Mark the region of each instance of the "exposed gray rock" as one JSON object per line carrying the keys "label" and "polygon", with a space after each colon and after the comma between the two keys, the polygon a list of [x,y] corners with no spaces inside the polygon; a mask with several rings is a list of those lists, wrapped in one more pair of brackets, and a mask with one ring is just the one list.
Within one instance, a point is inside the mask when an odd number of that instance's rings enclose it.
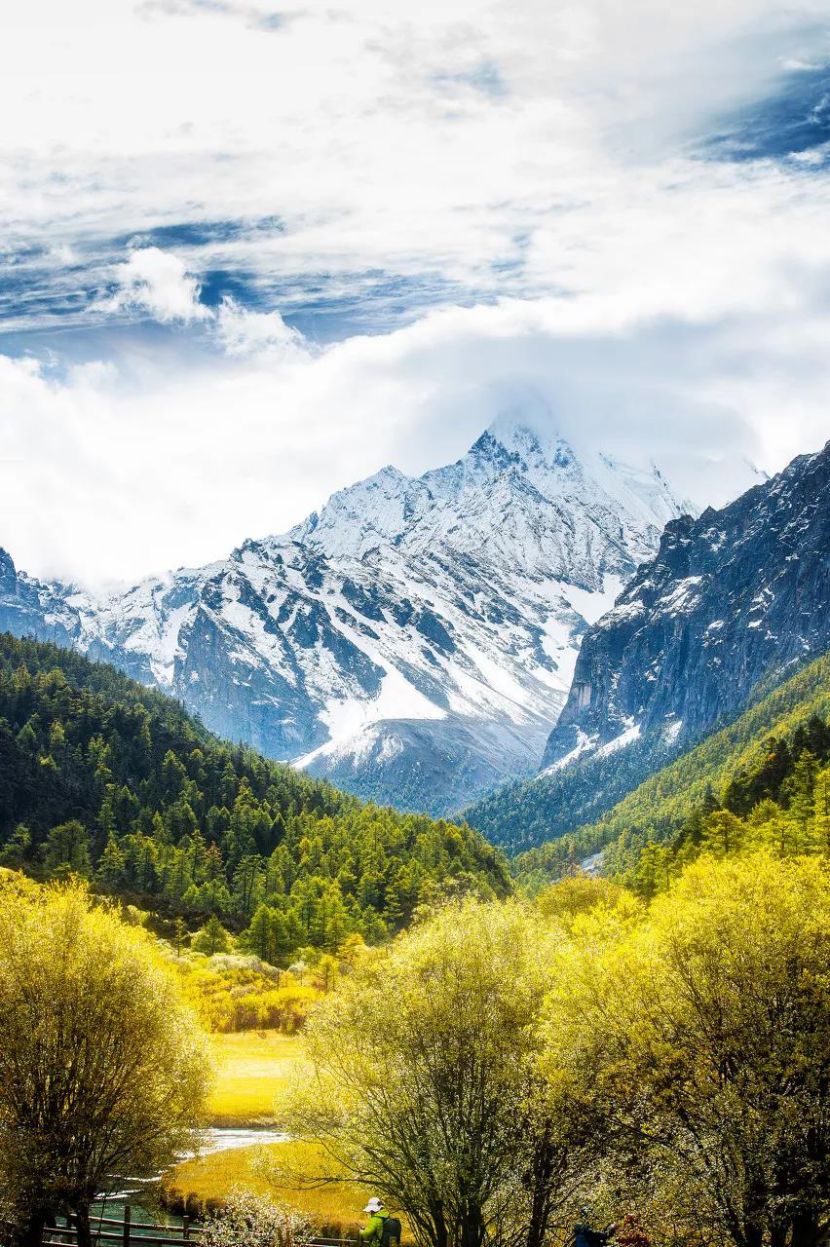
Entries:
{"label": "exposed gray rock", "polygon": [[567,703],[548,741],[543,766],[550,768],[636,738],[685,747],[742,710],[757,687],[830,647],[830,442],[821,452],[796,458],[781,474],[754,488],[722,510],[707,509],[697,520],[686,515],[667,524],[656,558],[639,569],[610,612],[589,629],[583,641]]}

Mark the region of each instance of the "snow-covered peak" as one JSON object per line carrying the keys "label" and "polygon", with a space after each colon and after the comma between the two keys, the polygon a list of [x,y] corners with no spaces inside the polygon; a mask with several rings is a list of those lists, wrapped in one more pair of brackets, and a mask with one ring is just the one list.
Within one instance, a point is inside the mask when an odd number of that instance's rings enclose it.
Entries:
{"label": "snow-covered peak", "polygon": [[394,541],[405,530],[407,522],[407,499],[415,483],[396,467],[388,465],[375,474],[352,486],[341,490],[332,495],[319,514],[315,513],[291,530],[289,535],[292,540],[316,549],[328,556],[343,554],[361,557],[370,549]]}
{"label": "snow-covered peak", "polygon": [[692,503],[680,500],[659,468],[652,460],[646,466],[635,466],[599,449],[588,447],[578,448],[562,434],[533,427],[515,416],[502,416],[494,422],[473,449],[504,462],[507,455],[515,469],[523,473],[547,496],[580,497],[583,501],[590,498],[591,492],[600,493],[630,516],[644,524],[662,527],[681,512],[696,509]]}
{"label": "snow-covered peak", "polygon": [[567,468],[575,457],[573,449],[566,438],[556,430],[535,426],[517,413],[505,413],[494,420],[476,444],[484,447],[493,443],[526,464],[541,463]]}
{"label": "snow-covered peak", "polygon": [[275,549],[290,541],[311,549],[328,559],[361,558],[388,547],[409,552],[411,556],[465,554],[491,550],[499,559],[507,559],[528,575],[566,575],[576,559],[575,583],[595,588],[592,552],[597,543],[618,548],[622,562],[631,565],[652,552],[658,532],[683,509],[658,469],[641,470],[594,451],[578,456],[566,438],[556,434],[545,435],[513,415],[497,419],[458,461],[412,478],[391,466],[333,495],[321,510],[283,537],[271,539]]}
{"label": "snow-covered peak", "polygon": [[218,732],[325,775],[357,793],[433,812],[456,810],[502,779],[533,772],[568,690],[581,635],[608,608],[637,565],[656,550],[663,523],[681,510],[657,469],[635,470],[513,416],[498,419],[459,460],[412,478],[392,466],[333,495],[320,511],[284,535],[246,542],[220,563],[142,582],[131,589],[99,597],[23,581],[5,563],[0,569],[0,624],[67,642],[174,693]]}
{"label": "snow-covered peak", "polygon": [[599,453],[596,458],[595,475],[607,494],[633,515],[638,515],[644,523],[656,524],[660,528],[683,512],[694,513],[696,509],[691,501],[679,499],[658,467],[652,462],[648,469],[639,468],[625,463],[609,455]]}

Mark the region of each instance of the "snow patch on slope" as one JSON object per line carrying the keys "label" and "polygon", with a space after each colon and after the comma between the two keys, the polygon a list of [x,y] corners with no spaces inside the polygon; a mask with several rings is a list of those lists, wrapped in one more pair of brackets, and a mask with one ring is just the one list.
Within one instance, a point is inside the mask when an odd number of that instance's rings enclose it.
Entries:
{"label": "snow patch on slope", "polygon": [[293,762],[301,770],[324,757],[360,756],[361,744],[367,728],[386,720],[411,719],[438,720],[446,717],[446,711],[435,705],[407,681],[395,668],[386,671],[377,697],[369,700],[361,700],[355,697],[342,700],[332,699],[319,714],[329,730],[329,741]]}

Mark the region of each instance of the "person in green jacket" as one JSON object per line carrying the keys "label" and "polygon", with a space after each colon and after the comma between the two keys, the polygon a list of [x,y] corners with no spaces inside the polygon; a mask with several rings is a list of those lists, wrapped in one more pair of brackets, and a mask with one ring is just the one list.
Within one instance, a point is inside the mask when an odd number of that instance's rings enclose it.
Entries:
{"label": "person in green jacket", "polygon": [[372,1197],[364,1208],[364,1212],[370,1214],[370,1218],[365,1228],[359,1230],[360,1238],[364,1243],[371,1244],[375,1247],[380,1247],[382,1242],[384,1225],[388,1217],[382,1201],[376,1197]]}

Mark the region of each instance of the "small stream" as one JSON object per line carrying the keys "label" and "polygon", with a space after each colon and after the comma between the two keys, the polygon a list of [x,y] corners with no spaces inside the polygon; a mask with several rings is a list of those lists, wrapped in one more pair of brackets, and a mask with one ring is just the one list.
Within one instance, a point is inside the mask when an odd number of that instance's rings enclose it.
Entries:
{"label": "small stream", "polygon": [[[201,1132],[200,1148],[180,1153],[180,1161],[247,1147],[289,1141],[290,1135],[272,1128],[262,1127],[227,1128],[213,1127]],[[103,1205],[99,1203],[95,1205],[95,1214],[119,1217],[124,1204],[130,1202],[140,1213],[143,1183],[139,1180],[134,1180],[123,1190],[109,1197]],[[168,1212],[161,1215],[157,1213],[148,1215],[146,1219],[173,1226],[181,1226],[181,1217]],[[149,1181],[148,1186],[156,1182],[157,1178]]]}
{"label": "small stream", "polygon": [[289,1137],[286,1133],[266,1127],[247,1127],[243,1128],[211,1128],[203,1132],[201,1148],[198,1153],[186,1153],[189,1157],[196,1154],[207,1155],[251,1146],[287,1142]]}

